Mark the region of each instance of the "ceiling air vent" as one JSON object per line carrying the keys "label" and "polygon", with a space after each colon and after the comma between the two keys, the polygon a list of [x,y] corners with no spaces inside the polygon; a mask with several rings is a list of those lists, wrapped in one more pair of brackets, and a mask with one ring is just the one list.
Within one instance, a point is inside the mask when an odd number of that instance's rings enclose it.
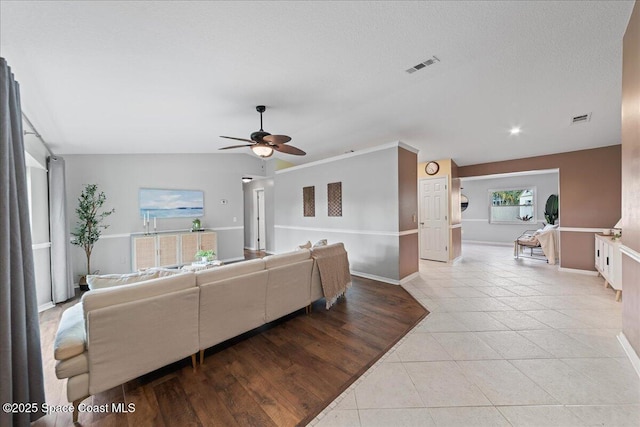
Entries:
{"label": "ceiling air vent", "polygon": [[585,114],[573,117],[571,120],[571,125],[580,123],[589,122],[591,117],[591,113],[587,113],[589,114]]}
{"label": "ceiling air vent", "polygon": [[437,62],[441,62],[440,61],[436,56],[433,56],[433,57],[410,68],[406,70],[405,71],[410,74],[415,72],[428,66],[432,65]]}

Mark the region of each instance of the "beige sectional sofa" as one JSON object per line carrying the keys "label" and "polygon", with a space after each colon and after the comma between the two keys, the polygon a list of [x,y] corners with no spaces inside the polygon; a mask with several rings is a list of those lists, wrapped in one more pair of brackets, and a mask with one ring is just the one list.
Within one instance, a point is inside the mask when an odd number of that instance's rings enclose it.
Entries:
{"label": "beige sectional sofa", "polygon": [[[80,303],[66,310],[62,315],[54,346],[54,356],[57,361],[56,374],[59,379],[67,378],[67,398],[76,408],[85,397],[104,391],[159,368],[190,356],[195,370],[198,350],[202,361],[205,349],[303,308],[324,296],[316,260],[311,250],[304,250],[247,261],[196,272],[150,272],[133,274],[117,280],[117,286],[104,287],[110,282],[100,281],[101,289],[92,290],[84,294]],[[77,421],[77,409],[73,417]]]}

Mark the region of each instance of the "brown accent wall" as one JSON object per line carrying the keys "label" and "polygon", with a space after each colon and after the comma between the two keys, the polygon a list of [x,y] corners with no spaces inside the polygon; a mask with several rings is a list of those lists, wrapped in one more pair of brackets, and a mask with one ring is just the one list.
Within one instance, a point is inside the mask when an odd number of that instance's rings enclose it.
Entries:
{"label": "brown accent wall", "polygon": [[[417,154],[400,147],[398,149],[398,157],[399,231],[404,231],[415,230],[417,227],[418,199]],[[418,271],[419,254],[418,245],[418,233],[413,233],[399,237],[399,270],[400,280]]]}
{"label": "brown accent wall", "polygon": [[462,227],[451,228],[451,241],[450,260],[454,260],[462,255],[462,238],[461,240],[462,232]]}
{"label": "brown accent wall", "polygon": [[402,148],[398,148],[398,169],[399,201],[399,231],[413,230],[417,228],[417,219],[418,203],[417,194],[418,190],[417,171],[417,154]]}
{"label": "brown accent wall", "polygon": [[[592,228],[612,228],[621,217],[621,144],[599,148],[520,159],[459,167],[458,170],[460,177],[467,177],[505,173],[551,169],[559,169],[560,192],[559,221],[561,227]],[[560,239],[560,252],[561,266],[565,268],[595,270],[593,244],[585,246],[586,237],[581,238],[571,237],[572,233],[562,231]],[[590,235],[591,243],[594,235]]]}
{"label": "brown accent wall", "polygon": [[[594,257],[595,237],[595,233],[579,232],[571,232],[563,231],[561,234],[561,247],[567,247],[573,249],[561,252],[561,266],[565,268],[569,268],[581,270],[594,270],[595,261]],[[575,248],[580,248],[583,250],[575,250]],[[588,252],[589,256],[584,255]]]}
{"label": "brown accent wall", "polygon": [[[640,252],[640,3],[636,1],[623,41],[622,103],[622,240],[622,245],[636,252]],[[623,285],[623,332],[627,339],[640,356],[640,264],[629,256],[623,255],[623,269],[622,273]]]}
{"label": "brown accent wall", "polygon": [[413,233],[412,234],[404,235],[399,237],[399,272],[400,280],[418,271],[419,267],[418,233]]}
{"label": "brown accent wall", "polygon": [[[452,159],[451,164],[450,195],[450,226],[461,225],[462,220],[461,215],[460,194],[461,196],[461,183],[459,177],[459,167]],[[450,243],[449,259],[454,260],[461,256],[462,242],[462,229],[459,227],[455,228],[450,228]]]}

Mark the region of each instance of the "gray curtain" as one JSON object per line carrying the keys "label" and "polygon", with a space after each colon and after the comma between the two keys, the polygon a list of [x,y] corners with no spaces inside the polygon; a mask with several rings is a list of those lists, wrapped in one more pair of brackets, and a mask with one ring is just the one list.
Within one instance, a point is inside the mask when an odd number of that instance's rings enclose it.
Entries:
{"label": "gray curtain", "polygon": [[[38,313],[28,207],[26,174],[19,88],[4,58],[0,58],[0,204],[2,211],[0,218],[0,403],[35,403],[40,409],[44,401],[44,390]],[[0,412],[0,426],[28,426],[30,422],[43,416],[41,412],[31,413],[25,412],[19,413],[5,412],[4,407]]]}
{"label": "gray curtain", "polygon": [[65,163],[63,158],[50,156],[48,160],[50,236],[51,248],[51,274],[53,303],[57,303],[68,300],[74,296],[74,289],[69,256],[70,235],[66,209],[65,170]]}

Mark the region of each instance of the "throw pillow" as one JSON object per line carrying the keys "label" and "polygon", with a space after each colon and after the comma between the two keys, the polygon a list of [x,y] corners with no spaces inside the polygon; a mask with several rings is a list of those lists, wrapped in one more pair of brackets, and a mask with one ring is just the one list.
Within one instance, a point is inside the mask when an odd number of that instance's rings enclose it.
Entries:
{"label": "throw pillow", "polygon": [[321,239],[313,245],[314,249],[315,247],[326,246],[327,244],[327,239]]}
{"label": "throw pillow", "polygon": [[301,245],[298,246],[297,249],[309,249],[313,246],[312,245],[310,241],[307,241],[305,244]]}

